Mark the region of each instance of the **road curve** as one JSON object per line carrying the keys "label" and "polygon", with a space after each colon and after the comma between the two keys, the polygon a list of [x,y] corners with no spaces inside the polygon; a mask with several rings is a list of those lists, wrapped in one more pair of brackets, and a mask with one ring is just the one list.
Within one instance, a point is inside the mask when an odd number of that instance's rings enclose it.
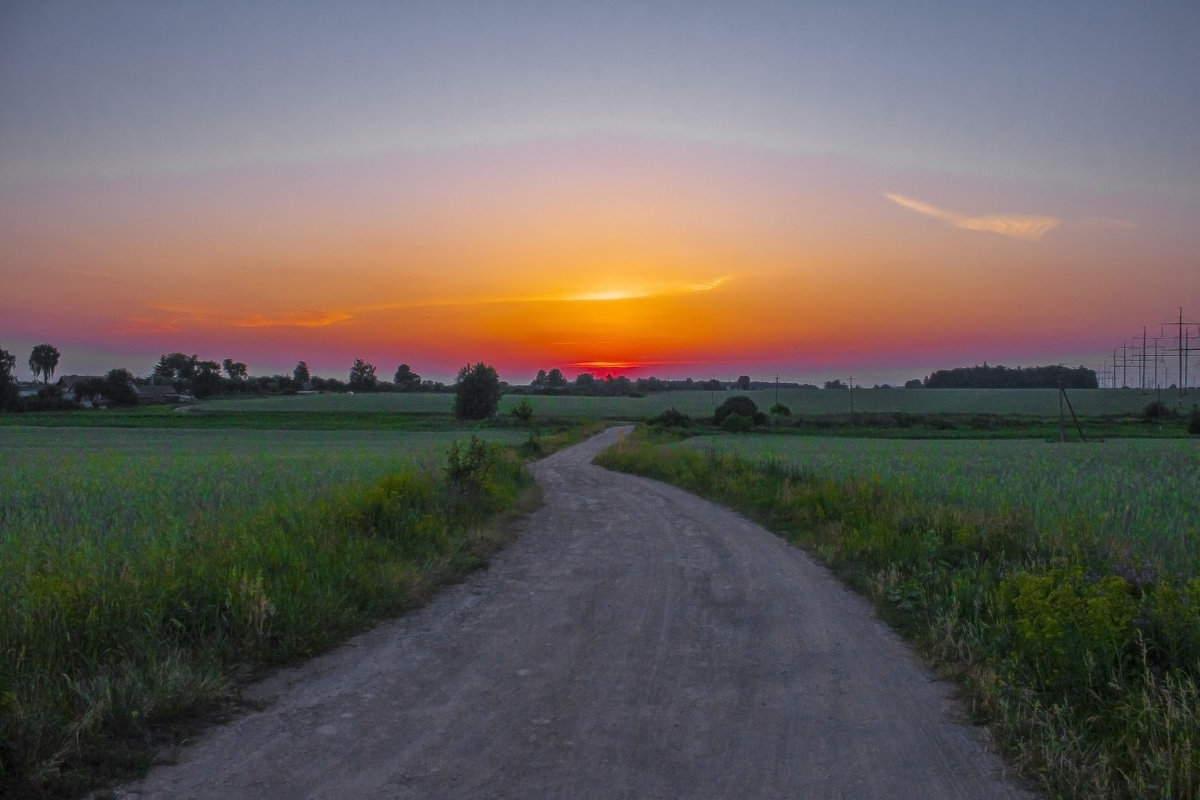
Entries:
{"label": "road curve", "polygon": [[1029,796],[1003,775],[1001,761],[982,744],[978,730],[959,722],[946,685],[936,682],[862,599],[848,592],[801,552],[735,514],[669,486],[591,466],[591,458],[618,436],[615,429],[533,465],[546,505],[528,519],[517,541],[464,583],[446,590],[429,606],[372,630],[336,651],[273,677],[253,690],[265,707],[209,732],[118,795],[130,798],[791,798],[1014,798]]}

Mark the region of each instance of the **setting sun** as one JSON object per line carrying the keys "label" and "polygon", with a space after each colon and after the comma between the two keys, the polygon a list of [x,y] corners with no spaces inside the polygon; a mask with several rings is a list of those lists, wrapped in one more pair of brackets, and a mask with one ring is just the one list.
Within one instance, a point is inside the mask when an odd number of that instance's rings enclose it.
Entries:
{"label": "setting sun", "polygon": [[[878,37],[838,10],[814,17],[784,8],[711,9],[688,35],[662,12],[540,19],[534,39],[523,13],[478,29],[463,15],[384,8],[369,27],[313,6],[289,18],[295,37],[328,48],[323,72],[276,37],[277,21],[266,7],[241,9],[238,24],[220,35],[162,8],[158,24],[120,4],[110,12],[83,9],[71,26],[31,7],[6,16],[0,91],[9,124],[0,129],[0,342],[19,351],[52,339],[73,373],[121,365],[144,375],[160,354],[176,351],[244,361],[257,373],[287,372],[300,359],[329,375],[343,373],[355,357],[449,379],[465,361],[488,360],[511,381],[527,382],[538,369],[604,370],[612,363],[678,377],[778,373],[809,381],[854,373],[875,381],[919,377],[936,368],[980,362],[1108,364],[1114,349],[1200,295],[1196,217],[1200,168],[1189,140],[1200,104],[1176,101],[1194,95],[1195,49],[1178,35],[1189,26],[1162,22],[1150,39],[1122,43],[1120,65],[1062,34],[1051,14],[1041,50],[1024,40],[1007,85],[994,82],[1014,30],[999,9],[993,24],[956,27],[966,59]],[[880,9],[889,30],[919,37],[953,20],[907,20]],[[923,75],[958,74],[947,93],[931,91]],[[428,37],[415,35],[412,16],[428,16]],[[612,69],[578,71],[583,55]],[[389,30],[386,48],[361,33]],[[71,70],[45,54],[72,52]],[[1098,36],[1136,36],[1116,24]],[[223,63],[246,80],[225,81]]]}

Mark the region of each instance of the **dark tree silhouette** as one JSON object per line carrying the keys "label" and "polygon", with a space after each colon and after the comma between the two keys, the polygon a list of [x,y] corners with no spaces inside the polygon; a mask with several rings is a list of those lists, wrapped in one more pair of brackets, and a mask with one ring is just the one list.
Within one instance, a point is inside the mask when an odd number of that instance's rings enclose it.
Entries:
{"label": "dark tree silhouette", "polygon": [[18,396],[13,372],[15,368],[16,360],[15,356],[2,348],[0,348],[0,410],[9,410],[17,407]]}
{"label": "dark tree silhouette", "polygon": [[167,381],[177,385],[176,388],[181,388],[189,383],[196,372],[199,363],[198,356],[185,354],[181,352],[176,352],[169,354],[162,354],[152,373],[154,378]]}
{"label": "dark tree silhouette", "polygon": [[420,390],[421,385],[421,378],[417,373],[413,372],[409,365],[401,363],[397,369],[394,376],[394,384],[397,390],[401,392],[408,392]]}
{"label": "dark tree silhouette", "polygon": [[298,361],[293,372],[293,380],[302,388],[309,383],[311,377],[309,369],[305,361]]}
{"label": "dark tree silhouette", "polygon": [[233,361],[231,358],[225,358],[222,363],[222,367],[230,380],[238,382],[246,381],[248,374],[248,368],[245,363]]}
{"label": "dark tree silhouette", "polygon": [[1004,366],[989,366],[986,362],[981,366],[966,367],[937,371],[928,376],[923,383],[926,388],[1058,388],[1060,381],[1065,388],[1093,389],[1098,387],[1098,380],[1095,371],[1082,366],[1072,369],[1060,365],[1050,366],[1009,368]]}
{"label": "dark tree silhouette", "polygon": [[40,344],[34,347],[29,358],[28,364],[36,379],[39,375],[43,375],[43,382],[48,384],[59,362],[61,353],[55,346],[48,344]]}
{"label": "dark tree silhouette", "polygon": [[377,382],[375,366],[360,359],[356,359],[350,370],[348,381],[349,389],[356,391],[372,391],[376,386]]}
{"label": "dark tree silhouette", "polygon": [[190,385],[192,393],[198,398],[209,396],[218,392],[221,387],[220,366],[216,361],[207,360],[195,362],[193,373],[190,377]]}
{"label": "dark tree silhouette", "polygon": [[111,405],[128,406],[134,406],[138,404],[138,395],[134,381],[134,376],[126,369],[119,368],[108,371],[104,379],[105,389],[104,393]]}
{"label": "dark tree silhouette", "polygon": [[493,416],[498,409],[501,392],[499,375],[494,368],[479,361],[473,366],[465,365],[458,373],[455,385],[454,413],[458,419],[482,420]]}

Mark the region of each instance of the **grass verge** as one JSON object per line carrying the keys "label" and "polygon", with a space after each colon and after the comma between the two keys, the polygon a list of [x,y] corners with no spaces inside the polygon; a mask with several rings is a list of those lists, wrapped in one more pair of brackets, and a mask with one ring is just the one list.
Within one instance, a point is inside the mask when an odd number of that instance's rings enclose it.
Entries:
{"label": "grass verge", "polygon": [[226,520],[195,511],[183,536],[142,539],[135,549],[120,546],[121,537],[70,545],[70,531],[61,531],[63,546],[42,548],[21,567],[0,572],[0,789],[1,796],[19,798],[74,796],[145,769],[158,746],[194,728],[199,720],[236,702],[238,683],[259,668],[295,661],[326,649],[375,621],[423,602],[438,587],[479,566],[515,532],[511,516],[531,511],[541,497],[523,465],[523,453],[533,457],[581,439],[590,428],[531,436],[519,447],[502,447],[474,438],[451,446],[444,468],[407,468],[370,483],[341,486],[302,503],[269,502],[248,518]]}
{"label": "grass verge", "polygon": [[789,463],[756,461],[720,452],[700,452],[670,448],[641,431],[598,457],[598,464],[667,481],[742,511],[814,554],[851,586],[872,598],[881,616],[914,642],[939,670],[958,681],[972,713],[988,726],[1015,767],[1053,797],[1200,798],[1200,576],[1154,573],[1131,552],[1111,552],[1083,518],[1072,523],[1070,535],[1040,536],[1030,519],[1017,512],[991,508],[968,509],[918,501],[878,478],[834,480]]}

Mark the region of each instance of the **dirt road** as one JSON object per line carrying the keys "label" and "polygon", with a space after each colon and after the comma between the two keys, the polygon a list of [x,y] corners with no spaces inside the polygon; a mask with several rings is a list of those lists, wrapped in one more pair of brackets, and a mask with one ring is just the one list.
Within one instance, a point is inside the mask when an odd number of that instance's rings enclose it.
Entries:
{"label": "dirt road", "polygon": [[935,682],[862,599],[847,592],[798,550],[730,512],[671,487],[590,466],[591,457],[617,437],[614,430],[544,460],[532,468],[545,490],[545,506],[528,520],[518,540],[495,558],[491,567],[443,593],[428,607],[389,623],[306,665],[280,673],[254,689],[266,708],[211,731],[120,796],[166,798],[841,798],[1010,798],[1026,796],[1000,775],[1001,763],[980,743],[978,731],[958,723],[945,685]]}

